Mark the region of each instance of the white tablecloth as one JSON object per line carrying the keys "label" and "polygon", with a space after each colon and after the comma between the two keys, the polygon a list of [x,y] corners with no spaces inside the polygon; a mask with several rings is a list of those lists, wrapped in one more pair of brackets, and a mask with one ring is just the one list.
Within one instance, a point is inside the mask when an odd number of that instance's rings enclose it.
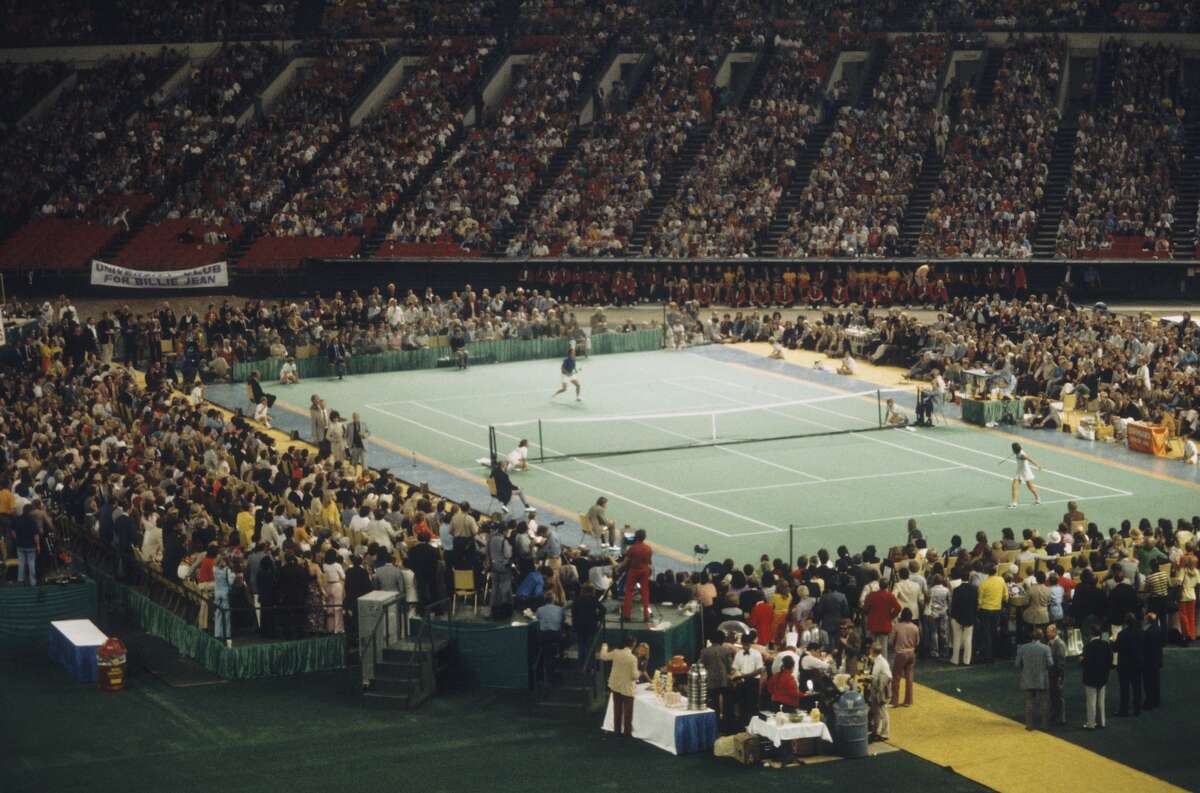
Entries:
{"label": "white tablecloth", "polygon": [[70,643],[78,647],[87,646],[99,646],[104,644],[108,637],[89,620],[83,619],[75,620],[51,621],[51,626],[58,630]]}
{"label": "white tablecloth", "polygon": [[[696,716],[706,714],[716,714],[711,709],[691,710],[669,708],[662,704],[654,694],[650,684],[644,684],[635,690],[632,725],[634,738],[644,741],[673,754],[678,754],[676,746],[676,720],[682,717]],[[610,693],[603,726],[604,731],[613,731],[613,721],[614,717],[613,700]]]}
{"label": "white tablecloth", "polygon": [[766,720],[755,715],[751,720],[748,727],[748,732],[768,739],[778,748],[784,740],[793,740],[809,738],[820,738],[825,741],[832,742],[832,738],[827,726],[823,721],[790,722],[783,725],[776,724],[774,719]]}

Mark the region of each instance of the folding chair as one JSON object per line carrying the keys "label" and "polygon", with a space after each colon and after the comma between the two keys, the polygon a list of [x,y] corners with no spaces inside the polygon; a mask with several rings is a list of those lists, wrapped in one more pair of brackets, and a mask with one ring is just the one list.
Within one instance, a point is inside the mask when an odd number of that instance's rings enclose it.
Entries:
{"label": "folding chair", "polygon": [[474,607],[474,613],[478,615],[478,593],[475,587],[474,571],[470,569],[465,570],[453,569],[453,585],[454,589],[451,612],[453,617],[459,598],[472,598]]}

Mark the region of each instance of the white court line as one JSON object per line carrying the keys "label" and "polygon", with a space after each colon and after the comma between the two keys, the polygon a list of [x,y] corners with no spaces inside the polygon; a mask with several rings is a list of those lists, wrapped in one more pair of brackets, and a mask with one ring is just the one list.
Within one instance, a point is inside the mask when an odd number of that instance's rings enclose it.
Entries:
{"label": "white court line", "polygon": [[[365,407],[384,407],[396,405],[411,404],[418,402],[429,403],[460,401],[466,399],[478,399],[482,394],[473,392],[454,396],[423,399],[400,400],[381,402],[365,405]],[[628,381],[617,384],[611,384],[602,383],[588,384],[588,389],[600,391],[610,389],[623,391],[632,386],[653,385],[660,385],[667,382],[661,379],[649,379],[637,381]],[[553,393],[553,388],[540,388],[518,391],[488,393],[483,395],[490,399],[514,396],[523,396]]]}
{"label": "white court line", "polygon": [[832,478],[814,482],[810,481],[765,485],[695,492],[685,494],[692,496],[703,496],[784,488],[812,486],[818,484],[833,483],[881,478],[891,478],[930,473],[966,470],[961,465],[943,467],[844,477]]}
{"label": "white court line", "polygon": [[[680,493],[663,488],[646,481],[620,472],[579,457],[569,457],[574,461],[665,494],[729,516],[744,522],[752,523],[779,532],[785,531],[784,529],[756,520],[745,515],[703,502]],[[415,401],[414,405],[481,429],[487,429],[489,425],[476,423],[464,418]],[[519,441],[519,436],[497,430],[497,434]],[[562,453],[549,447],[542,447],[556,455]],[[741,536],[724,534],[728,537]]]}
{"label": "white court line", "polygon": [[[852,527],[884,522],[901,521],[911,518],[922,518],[973,513],[977,512],[1007,510],[1006,506],[994,505],[990,506],[916,514],[907,513],[902,515],[880,518],[873,518],[856,521],[821,524],[814,524],[806,526],[795,526],[793,530],[802,531],[840,527]],[[1126,497],[1126,495],[1116,493],[1088,498],[1092,501]],[[1045,500],[1041,501],[1042,506],[1067,503],[1072,499],[1058,499],[1054,500]],[[742,537],[770,534],[773,532],[751,532],[736,535]]]}
{"label": "white court line", "polygon": [[[933,442],[981,455],[997,460],[1006,460],[1007,456],[996,455],[988,452],[934,437],[927,433],[914,433],[918,437]],[[1132,492],[1110,486],[1057,471],[1051,471],[1046,468],[1045,472],[1060,477],[1107,490],[1113,493],[1125,496],[1133,496]],[[707,376],[700,376],[712,382],[725,383],[725,381]],[[780,398],[768,392],[762,392],[770,396]],[[735,383],[730,383],[739,387],[748,388]],[[847,415],[831,411],[827,411],[838,415]],[[1062,491],[1054,491],[1049,488],[1043,488],[1057,493]],[[732,365],[723,361],[717,362]]]}
{"label": "white court line", "polygon": [[[724,452],[755,461],[761,464],[791,473],[806,477],[815,482],[826,481],[818,476],[787,466],[735,449],[727,447],[719,443],[714,443],[709,446]],[[685,434],[677,432],[643,421],[637,420],[636,416],[629,417],[636,423],[654,430],[679,437],[697,443],[702,443],[705,439],[698,439]],[[690,390],[687,386],[676,386]]]}
{"label": "white court line", "polygon": [[[974,470],[985,475],[1011,482],[1012,477],[955,460],[915,449],[875,437],[871,433],[863,432],[860,437],[870,441],[947,463]],[[773,398],[784,399],[778,395],[752,387],[707,376],[709,381],[759,393]],[[795,421],[822,427],[827,426],[820,423],[774,410],[767,411]],[[1079,500],[1084,497],[1043,485],[1038,489],[1065,496],[1072,500]],[[858,419],[855,416],[819,407],[811,404],[810,409],[845,418]],[[753,405],[753,403],[731,397],[724,398],[747,405]]]}
{"label": "white court line", "polygon": [[[446,437],[468,446],[481,450],[488,451],[488,447],[475,442],[429,426],[425,424],[375,406],[367,405],[366,407],[393,418],[412,424],[430,432]],[[667,512],[616,493],[615,496],[634,505],[671,519],[728,538],[735,538],[742,535],[732,535],[688,519]],[[591,484],[548,469],[544,467],[538,470],[593,491],[599,491],[603,489]]]}

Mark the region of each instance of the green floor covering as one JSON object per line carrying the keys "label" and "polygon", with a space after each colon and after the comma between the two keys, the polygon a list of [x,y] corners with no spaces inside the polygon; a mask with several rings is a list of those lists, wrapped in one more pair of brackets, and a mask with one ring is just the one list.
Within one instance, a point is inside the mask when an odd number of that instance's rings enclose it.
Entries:
{"label": "green floor covering", "polygon": [[[1108,726],[1105,730],[1089,731],[1082,729],[1084,706],[1080,669],[1075,659],[1070,659],[1066,681],[1067,726],[1051,730],[1054,735],[1186,789],[1200,789],[1200,766],[1194,757],[1195,728],[1199,718],[1196,704],[1200,696],[1200,645],[1192,648],[1167,648],[1162,680],[1162,709],[1145,712],[1138,718],[1114,718],[1120,698],[1115,668],[1106,691]],[[918,682],[996,713],[1020,721],[1024,720],[1024,700],[1017,683],[1017,672],[1011,660],[1002,660],[990,665],[978,665],[968,669],[918,660],[916,676]]]}
{"label": "green floor covering", "polygon": [[940,791],[980,791],[982,787],[902,752],[873,758],[792,769],[750,769],[708,756],[676,758],[643,744],[602,737],[596,718],[533,710],[522,694],[461,693],[438,697],[415,713],[363,705],[348,673],[323,673],[287,679],[231,682],[219,685],[172,688],[147,673],[135,670],[125,691],[111,695],[75,683],[36,652],[0,657],[0,756],[4,757],[0,788],[4,793],[120,791],[124,793],[284,791],[293,792],[390,788],[438,791],[528,791],[534,789],[615,790],[635,783],[639,789],[669,791],[740,783],[758,791],[795,790],[797,785],[828,790]]}

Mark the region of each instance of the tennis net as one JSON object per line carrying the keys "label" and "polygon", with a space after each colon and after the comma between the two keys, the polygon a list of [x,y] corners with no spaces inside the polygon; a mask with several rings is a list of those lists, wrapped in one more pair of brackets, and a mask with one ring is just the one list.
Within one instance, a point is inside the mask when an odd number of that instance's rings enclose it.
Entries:
{"label": "tennis net", "polygon": [[521,438],[529,441],[529,458],[541,462],[582,457],[612,456],[784,440],[862,432],[885,429],[885,400],[898,389],[882,389],[834,395],[803,400],[785,401],[685,413],[652,413],[594,417],[540,418],[498,423],[489,426],[489,446],[492,459],[503,459],[506,449],[514,447]]}

